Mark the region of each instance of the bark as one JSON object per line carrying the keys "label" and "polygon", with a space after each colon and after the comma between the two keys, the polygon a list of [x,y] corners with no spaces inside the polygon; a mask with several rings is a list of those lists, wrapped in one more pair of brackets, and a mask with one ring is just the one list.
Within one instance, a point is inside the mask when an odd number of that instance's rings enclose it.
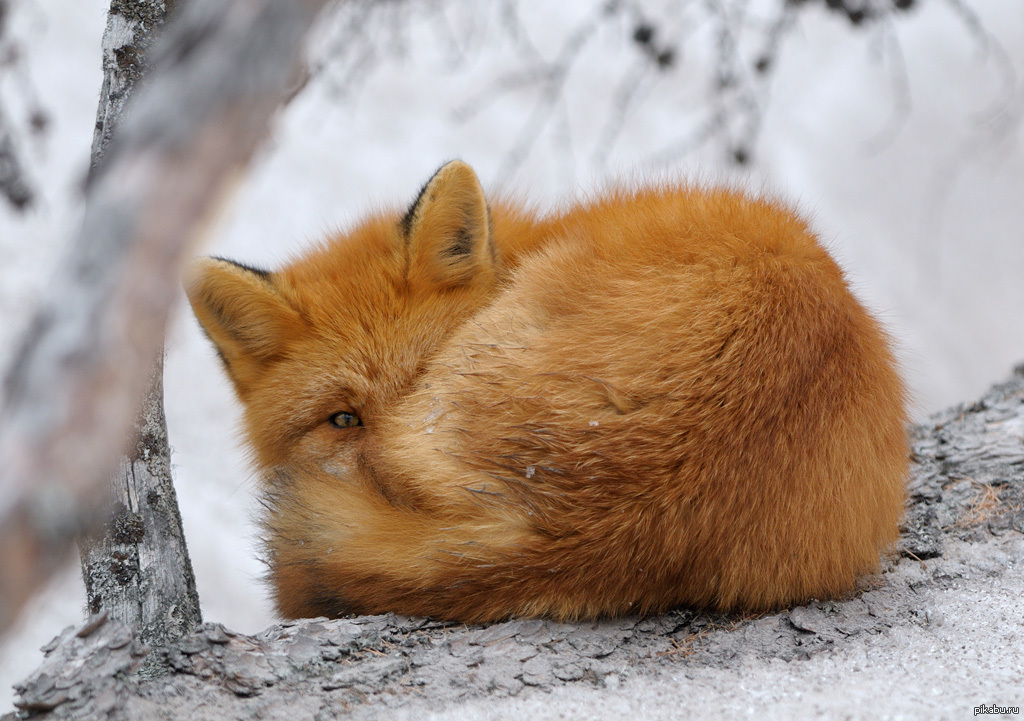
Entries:
{"label": "bark", "polygon": [[135,430],[135,442],[122,460],[111,484],[114,500],[114,512],[101,537],[80,539],[83,573],[90,615],[104,613],[136,630],[139,639],[149,645],[164,646],[193,630],[201,621],[199,602],[171,474],[170,453],[162,400],[162,363],[157,363]]}
{"label": "bark", "polygon": [[[465,627],[391,615],[334,620],[314,619],[275,626],[253,637],[235,633],[218,624],[205,624],[197,632],[167,646],[146,650],[124,626],[96,617],[80,629],[68,628],[47,647],[45,665],[17,688],[24,719],[190,719],[258,718],[273,720],[379,718],[384,708],[407,707],[411,716],[478,698],[501,698],[574,684],[613,687],[624,678],[718,667],[735,668],[738,659],[799,661],[873,638],[883,639],[897,628],[945,623],[929,606],[932,598],[980,575],[986,585],[1020,561],[1024,528],[1024,366],[974,404],[950,409],[913,429],[908,511],[898,548],[881,570],[847,598],[808,605],[761,617],[711,616],[684,609],[647,619],[627,618],[585,623],[516,620],[484,626]],[[165,674],[158,678],[131,672],[147,655],[159,658]],[[972,619],[949,619],[950,624],[971,624]]]}
{"label": "bark", "polygon": [[[163,409],[162,362],[158,360],[151,372],[150,383],[136,422],[133,442],[111,481],[114,514],[102,535],[84,536],[79,540],[88,609],[93,615],[102,612],[138,631],[139,639],[148,644],[164,645],[192,630],[201,622],[199,602],[171,475],[170,452]],[[146,56],[169,11],[163,0],[139,0],[133,5],[117,0],[111,5],[103,41],[103,81],[96,120],[91,167],[98,166],[124,114],[131,94],[148,72]]]}
{"label": "bark", "polygon": [[206,0],[184,4],[153,49],[151,78],[137,94],[105,157],[89,176],[84,224],[51,285],[54,290],[37,311],[6,378],[0,448],[0,630],[8,626],[34,590],[67,559],[75,537],[99,528],[107,518],[106,485],[127,438],[163,335],[169,305],[177,291],[180,268],[265,133],[272,114],[293,85],[304,35],[327,0]]}
{"label": "bark", "polygon": [[168,14],[174,9],[174,2],[167,0],[112,0],[102,42],[102,58],[103,78],[91,152],[91,167],[95,168],[105,155],[115,130],[123,118],[129,99],[148,71],[149,67],[147,56]]}

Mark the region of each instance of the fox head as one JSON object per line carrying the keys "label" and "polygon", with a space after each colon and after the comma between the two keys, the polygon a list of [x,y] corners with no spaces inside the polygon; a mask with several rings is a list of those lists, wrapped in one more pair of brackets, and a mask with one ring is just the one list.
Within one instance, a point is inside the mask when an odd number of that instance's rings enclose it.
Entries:
{"label": "fox head", "polygon": [[466,164],[456,160],[441,167],[422,189],[404,217],[397,213],[374,216],[348,233],[333,237],[286,267],[272,272],[217,258],[197,259],[188,272],[184,286],[195,314],[216,349],[245,411],[245,426],[258,463],[266,469],[286,463],[295,453],[306,459],[338,460],[339,447],[366,431],[412,381],[433,349],[463,320],[490,297],[497,286],[499,270],[485,197],[474,171]]}

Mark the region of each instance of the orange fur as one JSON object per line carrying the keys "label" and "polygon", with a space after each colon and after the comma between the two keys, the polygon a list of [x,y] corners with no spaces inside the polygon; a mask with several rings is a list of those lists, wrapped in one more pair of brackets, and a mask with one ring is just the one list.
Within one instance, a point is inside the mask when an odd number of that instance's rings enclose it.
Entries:
{"label": "orange fur", "polygon": [[543,219],[507,203],[487,205],[473,170],[457,161],[438,170],[404,218],[384,213],[321,245],[278,272],[266,273],[221,260],[198,260],[186,284],[195,313],[218,349],[245,409],[245,428],[264,482],[266,544],[275,599],[285,617],[392,611],[473,622],[536,614],[565,619],[656,611],[683,604],[723,610],[759,611],[844,593],[877,564],[880,551],[895,539],[903,505],[907,459],[904,394],[886,338],[849,291],[840,270],[801,220],[773,201],[751,199],[729,191],[670,186],[618,191]]}

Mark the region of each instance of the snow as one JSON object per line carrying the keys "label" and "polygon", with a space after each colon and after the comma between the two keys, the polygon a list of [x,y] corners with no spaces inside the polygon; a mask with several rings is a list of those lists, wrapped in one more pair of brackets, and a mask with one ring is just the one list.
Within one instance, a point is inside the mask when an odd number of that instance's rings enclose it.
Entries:
{"label": "snow", "polygon": [[1019,621],[1024,614],[1024,579],[1014,573],[1010,579],[968,582],[954,592],[937,593],[934,612],[948,617],[975,619],[964,624],[933,623],[900,627],[885,635],[862,634],[834,652],[819,654],[799,663],[739,656],[729,668],[680,664],[679,670],[605,681],[605,689],[582,683],[499,702],[485,698],[434,711],[416,704],[388,715],[395,721],[439,721],[527,719],[539,721],[639,718],[648,721],[686,721],[712,718],[889,720],[970,718],[976,705],[1020,706],[1024,687],[1020,666],[1012,661],[1024,638]]}
{"label": "snow", "polygon": [[[565,97],[515,170],[508,158],[536,109],[535,96],[523,90],[496,95],[487,88],[517,65],[517,50],[484,11],[447,14],[415,11],[407,22],[384,23],[374,42],[344,45],[348,61],[319,75],[279,118],[273,136],[216,228],[208,252],[272,267],[302,250],[303,245],[383,204],[406,204],[441,161],[458,156],[473,164],[485,184],[548,206],[617,178],[658,176],[720,178],[764,188],[799,205],[840,260],[859,296],[883,319],[896,343],[915,401],[915,417],[976,396],[1024,356],[1024,241],[1024,153],[1021,149],[1024,90],[1004,71],[1008,64],[1024,73],[1024,5],[981,0],[972,4],[998,41],[985,46],[972,37],[950,3],[928,3],[887,27],[902,53],[880,35],[856,31],[820,10],[803,14],[771,85],[754,169],[744,174],[721,166],[722,150],[714,145],[666,164],[653,163],[696,121],[687,108],[704,97],[684,81],[700,71],[700,56],[684,55],[679,74],[642,81],[642,101],[625,118],[621,133],[609,151],[602,150],[611,106],[637,55],[614,27],[597,32],[567,77]],[[99,47],[105,16],[105,0],[18,0],[11,29],[24,46],[21,67],[53,121],[48,134],[25,148],[43,202],[24,217],[0,207],[0,363],[6,364],[56,258],[80,214],[78,190],[86,167],[100,82]],[[175,309],[165,370],[166,407],[184,523],[206,617],[247,633],[273,621],[254,552],[252,480],[237,433],[239,410],[213,352],[181,301]],[[82,614],[82,587],[71,567],[51,585],[0,648],[0,709],[10,707],[10,685],[37,664],[39,646]],[[586,17],[588,2],[521,3],[521,16],[532,43],[549,58],[557,54],[566,26]],[[783,667],[760,681],[773,698],[750,708],[786,715],[804,678]],[[817,704],[840,710],[845,702],[827,690],[847,673],[841,663],[835,679],[823,674],[808,691]],[[635,713],[638,685],[625,682],[601,703]],[[0,100],[14,117],[24,95],[15,79],[0,75]],[[360,64],[360,52],[398,47],[406,61]],[[536,699],[519,709],[529,717],[554,718],[550,699]],[[902,56],[911,104],[902,115],[897,84]],[[882,694],[900,678],[876,670]],[[465,112],[472,98],[484,99],[474,114]],[[681,19],[681,32],[702,33]],[[360,68],[347,80],[343,68]]]}

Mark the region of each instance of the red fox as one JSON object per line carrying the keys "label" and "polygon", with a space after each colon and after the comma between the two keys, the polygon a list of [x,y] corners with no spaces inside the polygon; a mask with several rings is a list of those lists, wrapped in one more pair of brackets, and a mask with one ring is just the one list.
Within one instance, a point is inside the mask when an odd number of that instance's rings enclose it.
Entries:
{"label": "red fox", "polygon": [[244,409],[244,428],[262,480],[266,550],[275,604],[286,618],[391,612],[471,622],[530,616],[572,619],[652,613],[683,605],[723,611],[757,612],[847,593],[898,534],[908,462],[905,395],[885,334],[849,291],[841,271],[800,219],[777,203],[725,190],[667,184],[618,190],[544,217],[509,202],[488,203],[472,168],[458,160],[444,165],[422,189],[409,211],[377,214],[274,273],[219,259],[196,260],[185,282],[194,313],[217,349]]}

